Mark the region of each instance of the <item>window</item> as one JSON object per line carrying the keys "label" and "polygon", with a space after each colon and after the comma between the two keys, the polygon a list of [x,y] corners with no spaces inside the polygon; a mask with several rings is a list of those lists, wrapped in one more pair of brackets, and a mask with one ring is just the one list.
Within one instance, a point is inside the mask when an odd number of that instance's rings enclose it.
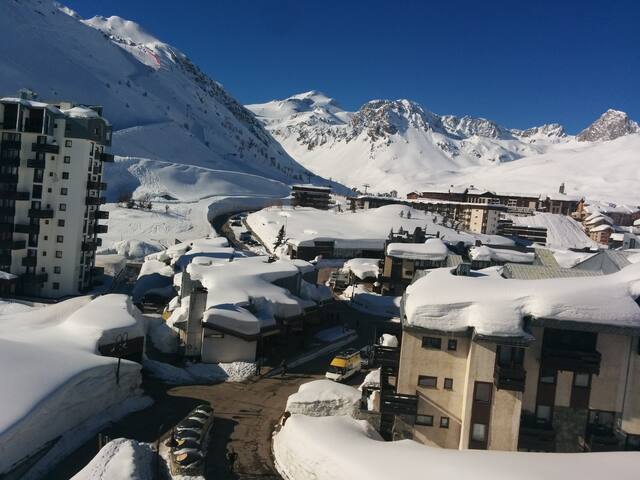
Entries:
{"label": "window", "polygon": [[444,417],[440,417],[440,428],[449,428],[449,421],[450,421],[449,417],[446,417],[442,416]]}
{"label": "window", "polygon": [[61,203],[60,205],[59,203],[59,210],[62,211],[66,211],[66,209],[67,205],[65,203]]}
{"label": "window", "polygon": [[581,373],[575,373],[574,376],[574,386],[579,387],[588,387],[590,383],[590,376],[589,374]]}
{"label": "window", "polygon": [[453,379],[451,378],[445,378],[444,381],[444,389],[449,390],[453,390]]}
{"label": "window", "polygon": [[474,399],[476,402],[487,403],[491,402],[492,391],[493,385],[489,383],[483,382],[476,382],[475,387]]}
{"label": "window", "polygon": [[58,219],[58,227],[64,227],[65,225],[65,220],[63,219]]}
{"label": "window", "polygon": [[52,287],[55,290],[59,290],[60,286],[61,285],[57,282],[53,282]]}
{"label": "window", "polygon": [[63,252],[61,251],[56,251],[55,256],[57,258],[62,258],[62,256]]}
{"label": "window", "polygon": [[474,423],[472,426],[472,430],[471,437],[473,441],[480,442],[485,442],[487,433],[487,425],[478,423]]}
{"label": "window", "polygon": [[64,239],[63,235],[57,235],[56,240],[57,243],[63,243]]}
{"label": "window", "polygon": [[66,196],[68,192],[68,189],[64,187],[60,189],[60,195]]}
{"label": "window", "polygon": [[65,164],[69,164],[70,162],[70,156],[64,156],[64,160],[63,160]]}
{"label": "window", "polygon": [[450,351],[456,351],[457,349],[457,339],[450,339],[448,340],[447,349]]}
{"label": "window", "polygon": [[43,238],[46,242],[48,240],[48,236],[46,235],[44,235]]}
{"label": "window", "polygon": [[54,270],[53,268],[54,274],[60,274],[61,272],[61,267],[59,266],[54,266]]}
{"label": "window", "polygon": [[46,256],[47,252],[46,251],[42,251],[42,256]]}
{"label": "window", "polygon": [[436,349],[440,350],[441,348],[442,339],[441,338],[433,337],[423,337],[422,340],[422,346],[423,348],[432,349]]}
{"label": "window", "polygon": [[69,172],[62,172],[62,179],[69,179]]}
{"label": "window", "polygon": [[433,416],[431,415],[416,415],[416,419],[415,423],[418,425],[425,426],[433,426]]}
{"label": "window", "polygon": [[52,193],[52,189],[50,186],[47,190],[48,193]]}
{"label": "window", "polygon": [[536,417],[537,419],[545,422],[549,422],[551,419],[551,414],[552,410],[551,406],[543,405],[538,405],[536,408]]}
{"label": "window", "polygon": [[70,140],[65,140],[65,147],[72,147],[72,141]]}
{"label": "window", "polygon": [[555,378],[556,376],[555,371],[550,370],[544,371],[546,370],[542,370],[540,374],[540,378],[539,381],[540,383],[549,384],[555,384]]}
{"label": "window", "polygon": [[428,388],[437,388],[437,377],[420,375],[418,381],[418,386]]}

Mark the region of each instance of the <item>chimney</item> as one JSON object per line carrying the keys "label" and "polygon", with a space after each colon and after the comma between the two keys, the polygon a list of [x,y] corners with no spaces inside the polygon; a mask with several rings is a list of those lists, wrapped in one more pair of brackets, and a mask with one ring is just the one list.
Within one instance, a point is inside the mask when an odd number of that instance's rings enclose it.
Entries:
{"label": "chimney", "polygon": [[560,185],[559,189],[559,193],[561,194],[565,194],[565,184],[563,181]]}

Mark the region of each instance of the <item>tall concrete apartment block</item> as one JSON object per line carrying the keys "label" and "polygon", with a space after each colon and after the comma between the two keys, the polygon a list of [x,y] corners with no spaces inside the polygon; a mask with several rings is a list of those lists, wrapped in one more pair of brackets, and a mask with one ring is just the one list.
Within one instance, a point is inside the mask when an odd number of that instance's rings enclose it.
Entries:
{"label": "tall concrete apartment block", "polygon": [[104,162],[112,162],[114,157],[104,151],[111,143],[111,126],[102,116],[101,107],[88,107],[65,102],[44,103],[35,100],[31,92],[21,91],[20,96],[0,98],[0,270],[13,275],[4,275],[0,285],[1,292],[55,298],[82,293],[90,288],[96,275],[100,273],[95,267],[95,252],[101,241],[98,234],[107,232],[107,226],[98,224],[99,220],[108,218],[108,212],[98,210],[106,200],[100,196],[107,186],[102,180]]}

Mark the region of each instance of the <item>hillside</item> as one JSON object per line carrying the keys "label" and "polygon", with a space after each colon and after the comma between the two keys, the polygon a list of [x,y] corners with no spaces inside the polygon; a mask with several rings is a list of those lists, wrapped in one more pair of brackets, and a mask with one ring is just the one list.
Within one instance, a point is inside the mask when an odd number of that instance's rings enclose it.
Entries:
{"label": "hillside", "polygon": [[637,153],[640,149],[639,127],[622,112],[609,110],[577,137],[567,135],[560,124],[550,124],[523,130],[505,128],[490,120],[466,116],[438,115],[409,100],[375,100],[368,102],[355,112],[346,111],[334,100],[319,92],[311,91],[280,100],[248,106],[291,156],[307,167],[326,177],[332,177],[349,186],[360,188],[365,184],[371,185],[371,191],[398,190],[401,194],[416,189],[455,184],[473,184],[498,190],[538,193],[556,191],[562,181],[567,185],[567,193],[585,195],[591,198],[638,203],[640,199],[635,187],[640,179]]}
{"label": "hillside", "polygon": [[[322,181],[292,159],[253,116],[215,81],[206,75],[179,50],[159,40],[135,23],[116,17],[95,17],[86,21],[70,10],[46,0],[0,0],[0,28],[6,37],[15,40],[0,43],[0,93],[13,96],[21,88],[27,87],[36,92],[42,100],[67,99],[83,103],[104,105],[104,114],[114,126],[113,153],[118,155],[256,175],[288,184],[300,181]],[[113,199],[124,186],[120,182],[120,176],[111,174],[107,168],[108,197]],[[211,195],[218,192],[211,190],[205,193]]]}

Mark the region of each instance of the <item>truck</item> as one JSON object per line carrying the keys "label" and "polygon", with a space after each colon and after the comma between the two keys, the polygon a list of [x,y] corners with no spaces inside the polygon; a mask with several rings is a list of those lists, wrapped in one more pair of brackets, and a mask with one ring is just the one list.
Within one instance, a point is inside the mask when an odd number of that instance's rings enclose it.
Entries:
{"label": "truck", "polygon": [[348,349],[338,354],[333,358],[325,375],[326,378],[337,382],[339,382],[346,380],[361,370],[361,358],[359,350],[353,349]]}

